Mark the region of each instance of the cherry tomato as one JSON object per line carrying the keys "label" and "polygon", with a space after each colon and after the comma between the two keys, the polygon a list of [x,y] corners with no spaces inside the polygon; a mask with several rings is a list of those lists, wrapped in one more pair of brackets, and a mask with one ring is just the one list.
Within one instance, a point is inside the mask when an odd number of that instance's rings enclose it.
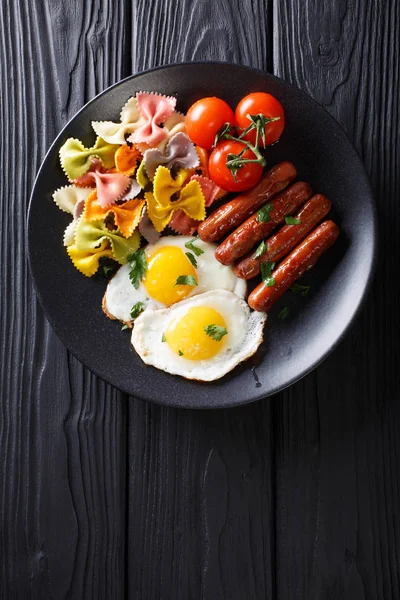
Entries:
{"label": "cherry tomato", "polygon": [[211,179],[220,187],[226,191],[231,192],[238,192],[247,190],[253,187],[260,180],[263,169],[262,165],[255,163],[248,163],[239,168],[236,174],[236,181],[231,171],[226,164],[228,155],[233,154],[237,155],[244,149],[246,149],[241,158],[245,159],[256,160],[254,153],[244,144],[240,142],[228,140],[224,140],[217,144],[216,148],[211,152],[209,160],[209,174]]}
{"label": "cherry tomato", "polygon": [[[279,120],[268,123],[265,127],[265,146],[269,146],[279,139],[284,129],[285,123],[284,109],[278,100],[270,94],[262,92],[256,92],[248,95],[241,99],[235,110],[235,117],[237,126],[243,129],[247,128],[250,122],[246,115],[249,114],[253,115],[262,114],[267,118],[280,117]],[[254,145],[256,139],[256,132],[253,130],[243,137]],[[264,146],[260,135],[259,145]]]}
{"label": "cherry tomato", "polygon": [[216,97],[207,97],[199,100],[190,107],[186,115],[185,122],[186,133],[194,143],[208,150],[212,149],[216,135],[223,125],[228,122],[233,125],[235,121],[235,116],[233,111],[225,101]]}

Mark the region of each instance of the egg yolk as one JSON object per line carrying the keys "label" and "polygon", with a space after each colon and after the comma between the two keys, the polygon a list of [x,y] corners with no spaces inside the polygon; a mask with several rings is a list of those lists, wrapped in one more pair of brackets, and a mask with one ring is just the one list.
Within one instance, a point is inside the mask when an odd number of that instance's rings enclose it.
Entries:
{"label": "egg yolk", "polygon": [[206,334],[205,328],[210,325],[216,325],[226,328],[225,322],[221,314],[211,308],[203,306],[199,306],[190,308],[185,315],[177,320],[172,321],[165,332],[165,339],[171,349],[178,355],[190,360],[201,360],[210,358],[214,356],[220,351],[224,344],[225,340],[225,335],[219,342]]}
{"label": "egg yolk", "polygon": [[146,256],[147,264],[147,271],[146,276],[143,281],[144,286],[149,296],[158,301],[167,305],[171,305],[187,297],[192,291],[194,287],[190,285],[175,285],[179,276],[192,276],[197,280],[196,271],[184,253],[179,247],[171,246],[164,246]]}

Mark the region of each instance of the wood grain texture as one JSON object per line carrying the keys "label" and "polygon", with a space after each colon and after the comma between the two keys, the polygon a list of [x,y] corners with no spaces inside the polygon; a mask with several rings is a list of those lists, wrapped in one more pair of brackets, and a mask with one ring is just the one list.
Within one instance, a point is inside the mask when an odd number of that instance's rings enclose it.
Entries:
{"label": "wood grain texture", "polygon": [[0,483],[0,598],[120,598],[124,589],[126,406],[122,395],[98,380],[70,356],[49,327],[37,302],[28,273],[24,246],[27,203],[36,172],[48,146],[65,122],[93,95],[124,75],[123,47],[125,14],[124,2],[107,1],[55,3],[36,1],[29,2],[0,3],[1,159],[1,225],[0,232],[2,293],[0,299],[1,336],[0,349],[1,388],[0,447],[1,460]]}
{"label": "wood grain texture", "polygon": [[[128,597],[140,600],[162,598],[242,600],[246,598],[272,598],[274,593],[274,550],[273,445],[272,406],[270,401],[242,409],[203,413],[162,408],[131,401],[129,405],[129,428],[128,451],[129,479],[127,578]],[[132,69],[136,71],[167,63],[195,60],[224,60],[263,68],[267,67],[267,34],[270,27],[266,2],[260,0],[240,2],[236,0],[217,2],[210,0],[198,2],[154,0],[150,3],[139,0],[133,3],[132,22]]]}
{"label": "wood grain texture", "polygon": [[399,598],[399,547],[400,537],[399,478],[400,472],[398,432],[400,424],[398,360],[399,340],[396,330],[399,320],[398,303],[391,300],[398,297],[400,289],[395,258],[400,250],[398,208],[400,187],[399,136],[399,73],[400,9],[398,2],[369,2],[339,0],[333,3],[283,1],[274,1],[274,69],[277,74],[295,83],[322,103],[343,125],[364,160],[376,194],[381,230],[379,266],[368,302],[349,336],[317,371],[282,395],[276,405],[277,549],[277,596],[283,598]]}
{"label": "wood grain texture", "polygon": [[[191,2],[184,0],[102,0],[56,3],[49,0],[0,4],[0,117],[1,139],[0,239],[2,292],[0,296],[0,598],[200,599],[399,599],[399,428],[400,422],[398,366],[399,340],[394,331],[399,321],[397,263],[399,252],[399,71],[400,7],[396,1],[340,0],[330,3],[288,0],[231,0]],[[85,101],[121,77],[146,68],[177,61],[206,59],[225,60],[269,69],[305,89],[339,119],[362,155],[376,191],[382,232],[380,264],[370,299],[348,338],[314,373],[277,397],[238,409],[214,412],[199,412],[161,408],[124,396],[89,373],[64,348],[52,332],[37,303],[27,271],[24,243],[27,201],[36,170],[52,138]]]}

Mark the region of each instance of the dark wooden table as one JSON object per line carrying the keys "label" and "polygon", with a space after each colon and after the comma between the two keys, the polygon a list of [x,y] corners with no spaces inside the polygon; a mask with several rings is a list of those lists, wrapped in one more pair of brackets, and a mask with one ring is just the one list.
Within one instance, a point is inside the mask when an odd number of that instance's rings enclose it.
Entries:
{"label": "dark wooden table", "polygon": [[[111,600],[127,597],[140,600],[367,599],[400,599],[400,481],[399,326],[400,152],[400,2],[394,0],[116,0],[4,0],[0,4],[1,251],[0,556],[0,593],[2,599],[90,598]],[[70,355],[49,327],[34,294],[25,256],[26,209],[35,174],[51,141],[70,117],[89,99],[119,79],[149,67],[194,59],[217,59],[263,68],[296,84],[322,103],[346,130],[364,160],[376,194],[380,223],[380,261],[369,300],[347,338],[316,371],[284,393],[243,408],[210,412],[167,409],[127,397],[94,376]]]}

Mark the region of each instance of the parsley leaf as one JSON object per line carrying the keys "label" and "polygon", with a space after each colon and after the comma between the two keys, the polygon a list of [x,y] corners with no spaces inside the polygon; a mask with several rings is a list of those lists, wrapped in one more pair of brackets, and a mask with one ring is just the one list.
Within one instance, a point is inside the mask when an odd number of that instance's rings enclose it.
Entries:
{"label": "parsley leaf", "polygon": [[127,260],[130,266],[130,271],[129,276],[132,283],[137,290],[140,283],[146,274],[147,270],[147,263],[145,257],[145,253],[143,249],[139,249],[127,257]]}
{"label": "parsley leaf", "polygon": [[195,247],[194,244],[198,239],[198,237],[194,237],[193,239],[188,242],[185,243],[185,247],[194,253],[197,257],[203,254],[204,252],[205,251],[200,248],[199,249],[196,245]]}
{"label": "parsley leaf", "polygon": [[183,352],[180,350],[178,350],[178,355],[180,356],[184,356]]}
{"label": "parsley leaf", "polygon": [[197,261],[194,255],[190,252],[186,252],[185,254],[191,263],[196,269],[197,267]]}
{"label": "parsley leaf", "polygon": [[217,341],[221,341],[222,338],[228,333],[225,327],[222,327],[214,324],[210,324],[204,328],[205,333],[212,338]]}
{"label": "parsley leaf", "polygon": [[275,280],[271,275],[271,273],[275,265],[275,263],[267,261],[266,263],[261,263],[261,271],[262,279],[264,283],[267,287],[271,287],[275,284]]}
{"label": "parsley leaf", "polygon": [[142,302],[137,302],[132,308],[130,314],[131,319],[134,319],[143,311],[144,307],[144,303]]}
{"label": "parsley leaf", "polygon": [[285,223],[288,225],[296,225],[301,223],[301,220],[297,218],[290,216],[286,216],[285,219]]}
{"label": "parsley leaf", "polygon": [[278,319],[279,319],[282,321],[286,319],[289,314],[289,310],[287,306],[284,306],[279,312],[277,315]]}
{"label": "parsley leaf", "polygon": [[262,223],[266,222],[271,221],[271,218],[270,213],[272,209],[272,203],[268,203],[265,205],[258,211],[257,216],[257,221]]}
{"label": "parsley leaf", "polygon": [[191,275],[181,275],[180,277],[179,275],[174,285],[176,286],[178,285],[182,285],[197,286],[198,284],[197,280]]}
{"label": "parsley leaf", "polygon": [[298,283],[294,283],[290,288],[292,292],[296,295],[300,294],[304,297],[306,297],[311,287],[310,285],[302,285]]}
{"label": "parsley leaf", "polygon": [[106,278],[107,278],[114,273],[117,267],[117,265],[113,264],[105,264],[107,265],[103,265],[103,273]]}
{"label": "parsley leaf", "polygon": [[260,257],[267,251],[268,247],[267,242],[266,244],[263,240],[257,248],[255,253],[253,257],[255,258],[259,258]]}
{"label": "parsley leaf", "polygon": [[164,342],[166,342],[166,338],[164,333],[163,331],[161,341]]}

